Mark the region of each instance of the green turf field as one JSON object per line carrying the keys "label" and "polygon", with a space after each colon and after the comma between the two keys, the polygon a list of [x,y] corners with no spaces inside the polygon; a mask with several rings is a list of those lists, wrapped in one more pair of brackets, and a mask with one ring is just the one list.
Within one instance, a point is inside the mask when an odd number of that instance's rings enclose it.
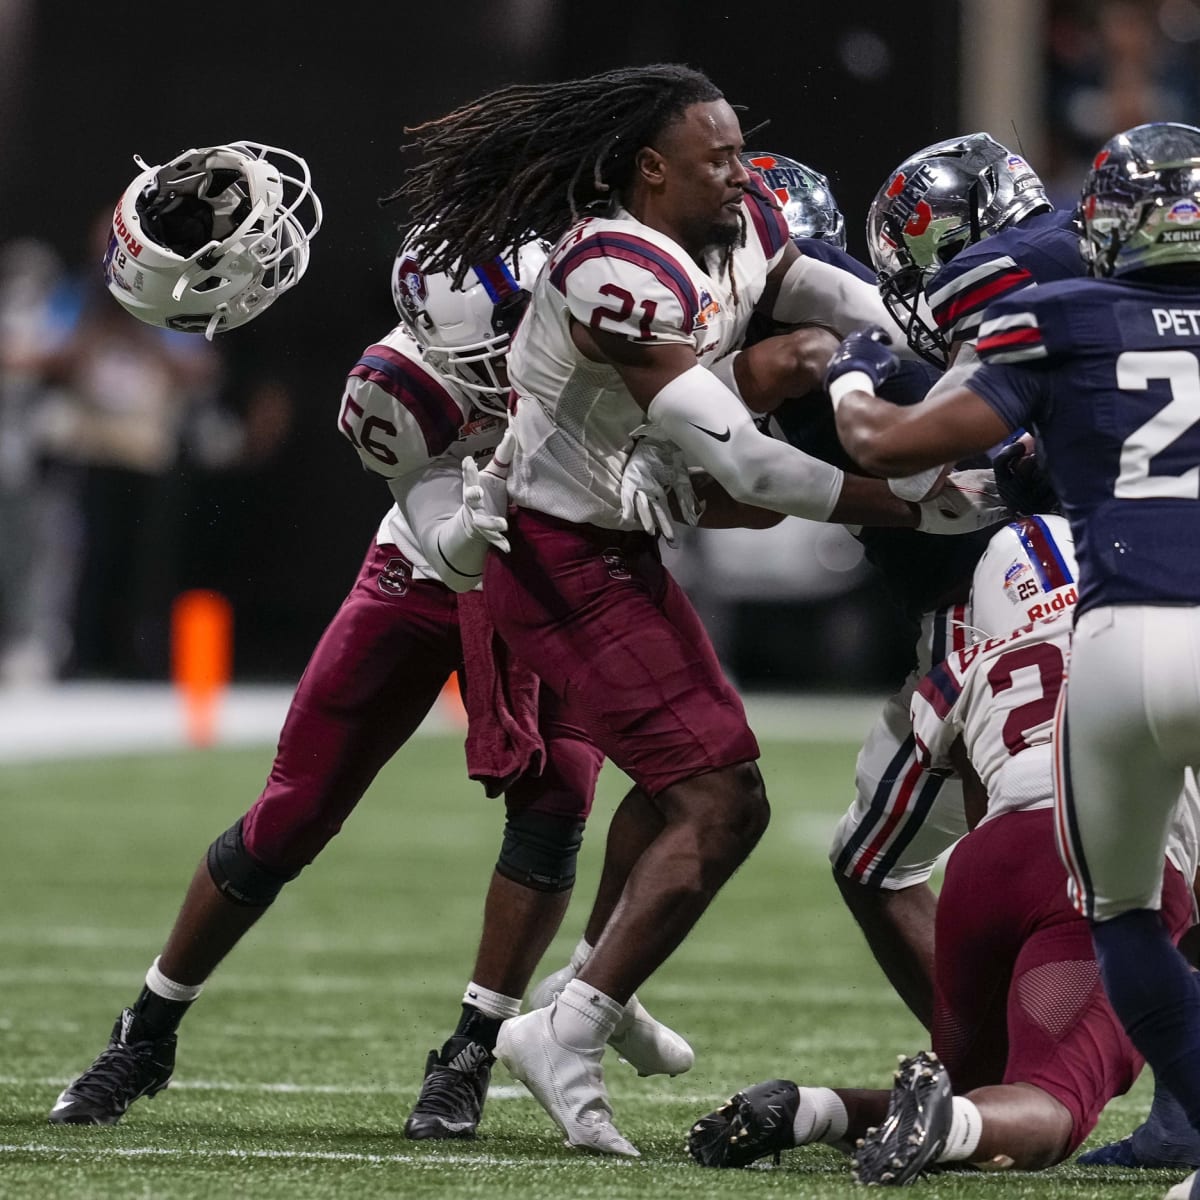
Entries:
{"label": "green turf field", "polygon": [[[795,1151],[779,1167],[722,1173],[694,1168],[681,1150],[688,1124],[741,1085],[782,1074],[808,1083],[884,1086],[898,1053],[922,1047],[923,1033],[889,991],[835,895],[824,856],[829,833],[846,802],[854,745],[765,743],[763,763],[774,811],[772,829],[687,943],[640,994],[649,1008],[689,1036],[699,1057],[692,1073],[674,1080],[641,1080],[615,1061],[607,1072],[619,1126],[643,1151],[641,1161],[598,1160],[565,1148],[546,1115],[499,1066],[477,1143],[409,1143],[400,1134],[428,1052],[452,1027],[474,953],[482,897],[496,853],[501,808],[464,780],[459,738],[421,738],[384,772],[346,829],[220,969],[182,1027],[175,1081],[159,1098],[138,1102],[117,1128],[51,1128],[44,1118],[60,1087],[100,1051],[119,1008],[133,1000],[204,847],[253,801],[269,764],[270,748],[0,768],[0,803],[5,814],[0,971],[0,1197],[451,1197],[512,1198],[765,1196],[840,1197],[855,1192],[842,1158],[827,1149]],[[1125,1173],[1067,1166],[1041,1175],[947,1175],[915,1185],[924,1195],[1158,1198],[1182,1173]],[[583,927],[608,816],[624,789],[621,775],[605,773],[573,907],[545,968],[561,966]],[[1096,1137],[1126,1132],[1147,1104],[1148,1080],[1108,1108]]]}

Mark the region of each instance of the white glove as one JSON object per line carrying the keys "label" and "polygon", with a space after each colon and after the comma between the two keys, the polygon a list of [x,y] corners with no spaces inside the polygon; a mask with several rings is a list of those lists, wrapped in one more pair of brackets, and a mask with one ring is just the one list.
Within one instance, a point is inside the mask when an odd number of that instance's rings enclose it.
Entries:
{"label": "white glove", "polygon": [[949,535],[973,532],[1009,518],[1011,513],[1001,500],[995,483],[994,472],[990,469],[956,471],[947,476],[944,487],[933,497],[919,504],[921,519],[917,527],[921,532]]}
{"label": "white glove", "polygon": [[696,526],[704,506],[697,501],[681,449],[647,425],[635,429],[633,446],[622,473],[621,486],[621,515],[624,520],[636,520],[644,531],[652,535],[661,534],[670,545],[675,546],[675,534],[667,497],[667,491],[674,491],[679,508],[687,525]]}
{"label": "white glove", "polygon": [[511,549],[505,534],[507,530],[507,479],[515,445],[515,439],[512,430],[508,429],[494,451],[491,460],[480,472],[472,455],[462,459],[463,499],[461,518],[467,534],[506,553]]}

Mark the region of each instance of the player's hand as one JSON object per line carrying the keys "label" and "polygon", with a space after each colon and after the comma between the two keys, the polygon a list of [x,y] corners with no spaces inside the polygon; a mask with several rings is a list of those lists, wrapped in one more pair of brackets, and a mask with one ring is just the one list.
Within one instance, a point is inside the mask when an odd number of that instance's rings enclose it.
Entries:
{"label": "player's hand", "polygon": [[1021,437],[1000,451],[991,462],[1000,496],[1013,512],[1022,515],[1030,515],[1059,512],[1059,500],[1051,482],[1032,448]]}
{"label": "player's hand", "polygon": [[867,375],[876,389],[884,382],[895,374],[899,365],[899,359],[890,348],[891,337],[881,326],[871,325],[845,336],[830,360],[825,372],[825,387],[827,391],[834,380],[851,372],[861,372]]}
{"label": "player's hand", "polygon": [[473,457],[469,455],[462,460],[463,494],[462,519],[469,535],[485,542],[506,554],[510,548],[507,538],[507,477],[516,440],[509,429],[493,453],[491,461],[480,472]]}
{"label": "player's hand", "polygon": [[676,544],[674,527],[669,505],[668,492],[674,492],[679,511],[687,525],[696,525],[703,510],[696,498],[682,453],[674,443],[644,427],[635,432],[633,446],[622,473],[621,486],[621,513],[624,520],[636,521],[644,531],[653,535],[661,534],[671,547]]}
{"label": "player's hand", "polygon": [[1000,497],[993,472],[989,469],[957,471],[947,476],[944,485],[935,496],[919,504],[921,518],[917,527],[921,532],[949,535],[973,532],[1010,518],[1011,513]]}

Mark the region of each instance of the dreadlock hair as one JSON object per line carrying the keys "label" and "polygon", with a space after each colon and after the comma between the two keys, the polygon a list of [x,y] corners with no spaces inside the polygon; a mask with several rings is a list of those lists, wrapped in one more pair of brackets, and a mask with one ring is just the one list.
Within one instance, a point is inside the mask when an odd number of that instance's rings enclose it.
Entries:
{"label": "dreadlock hair", "polygon": [[470,266],[538,236],[553,242],[590,207],[625,189],[634,177],[636,151],[649,144],[692,104],[723,99],[722,93],[703,73],[680,64],[657,64],[616,70],[562,83],[511,86],[495,91],[438,119],[408,129],[424,158],[420,166],[408,169],[402,186],[380,202],[407,201],[413,221],[427,233],[416,232],[413,243],[429,270],[450,271],[459,286]]}

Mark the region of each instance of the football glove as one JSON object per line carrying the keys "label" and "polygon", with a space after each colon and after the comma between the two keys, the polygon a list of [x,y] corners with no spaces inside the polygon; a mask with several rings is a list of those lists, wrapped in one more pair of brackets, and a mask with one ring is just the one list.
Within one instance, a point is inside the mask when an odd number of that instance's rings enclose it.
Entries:
{"label": "football glove", "polygon": [[704,506],[697,501],[682,452],[673,442],[652,431],[650,425],[634,431],[634,442],[621,477],[621,515],[624,520],[637,522],[645,532],[655,535],[661,533],[670,546],[676,545],[674,525],[671,516],[667,493],[672,490],[685,523],[696,526]]}
{"label": "football glove", "polygon": [[870,325],[845,336],[830,360],[825,375],[825,387],[827,391],[835,379],[851,372],[861,372],[867,375],[875,389],[896,373],[899,363],[897,356],[890,348],[891,337],[880,325]]}
{"label": "football glove", "polygon": [[1048,475],[1042,467],[1036,453],[1029,452],[1024,442],[1018,439],[1002,449],[992,460],[996,484],[1001,498],[1015,514],[1030,515],[1060,512],[1059,501]]}
{"label": "football glove", "polygon": [[974,532],[1009,518],[1011,514],[999,495],[993,472],[987,469],[956,471],[947,476],[944,486],[936,495],[918,505],[921,515],[918,530],[931,534],[950,535]]}
{"label": "football glove", "polygon": [[507,480],[516,440],[509,428],[494,451],[490,462],[480,472],[473,457],[467,454],[462,461],[463,501],[460,518],[468,536],[485,542],[506,554],[510,548],[505,534],[507,530]]}

